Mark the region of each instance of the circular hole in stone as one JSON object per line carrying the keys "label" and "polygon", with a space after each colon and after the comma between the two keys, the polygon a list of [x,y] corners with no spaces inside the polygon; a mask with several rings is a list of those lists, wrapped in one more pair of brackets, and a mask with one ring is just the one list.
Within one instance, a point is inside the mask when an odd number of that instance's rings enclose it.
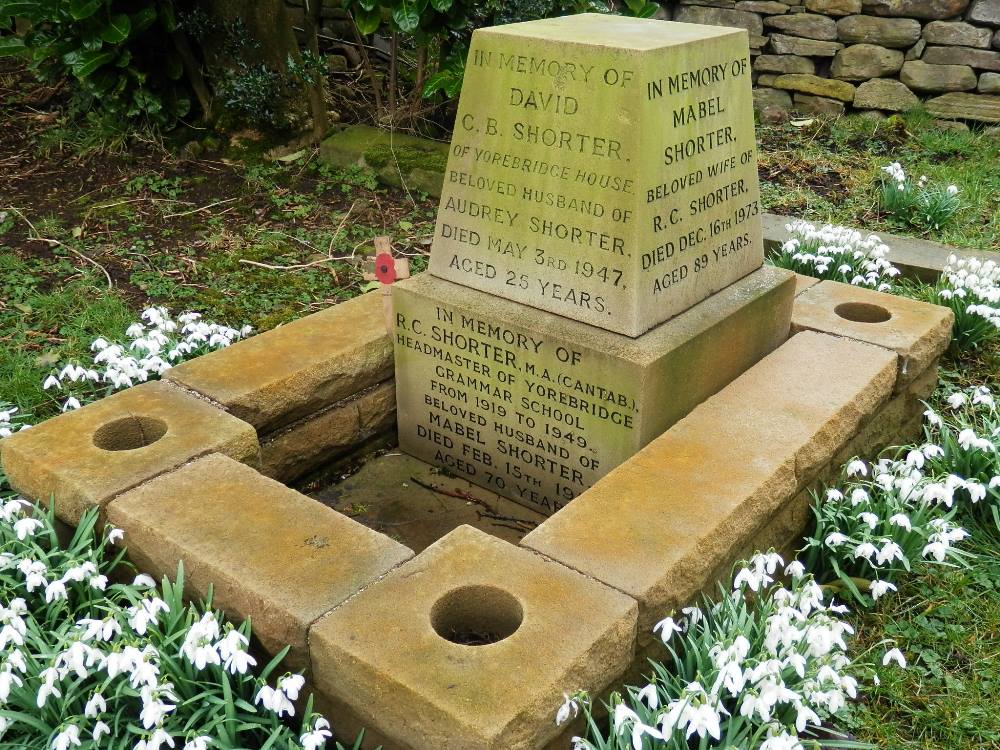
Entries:
{"label": "circular hole in stone", "polygon": [[834,312],[840,317],[850,321],[864,323],[879,323],[887,321],[892,317],[891,312],[885,308],[878,305],[859,302],[847,302],[836,306]]}
{"label": "circular hole in stone", "polygon": [[492,586],[474,585],[455,589],[441,597],[434,605],[431,612],[431,624],[437,634],[446,640],[460,645],[479,646],[495,643],[512,635],[521,625],[523,618],[523,610],[519,601],[508,592]]}
{"label": "circular hole in stone", "polygon": [[151,445],[163,437],[167,431],[167,423],[163,420],[155,417],[141,416],[128,416],[110,422],[102,426],[94,433],[93,442],[97,448],[108,451],[134,450]]}

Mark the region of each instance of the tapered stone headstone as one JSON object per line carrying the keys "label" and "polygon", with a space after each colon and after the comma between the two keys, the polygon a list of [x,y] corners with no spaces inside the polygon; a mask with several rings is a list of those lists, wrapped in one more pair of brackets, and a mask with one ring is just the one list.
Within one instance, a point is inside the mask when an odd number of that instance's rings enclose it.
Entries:
{"label": "tapered stone headstone", "polygon": [[434,275],[502,297],[635,338],[760,267],[763,257],[747,33],[743,30],[592,14],[584,14],[477,30],[473,35],[439,211],[430,268]]}

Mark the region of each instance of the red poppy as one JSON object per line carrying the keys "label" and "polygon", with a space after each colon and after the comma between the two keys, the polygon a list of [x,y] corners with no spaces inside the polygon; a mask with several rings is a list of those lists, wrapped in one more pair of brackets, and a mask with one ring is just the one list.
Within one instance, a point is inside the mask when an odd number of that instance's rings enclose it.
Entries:
{"label": "red poppy", "polygon": [[383,284],[392,284],[397,278],[395,265],[395,261],[391,253],[379,253],[375,259],[375,277]]}

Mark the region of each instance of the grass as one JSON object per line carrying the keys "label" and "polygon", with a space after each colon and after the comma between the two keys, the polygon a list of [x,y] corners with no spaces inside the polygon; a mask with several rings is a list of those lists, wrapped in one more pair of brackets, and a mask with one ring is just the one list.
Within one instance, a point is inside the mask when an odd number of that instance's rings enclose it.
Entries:
{"label": "grass", "polygon": [[[926,113],[916,111],[879,121],[858,117],[845,117],[832,120],[814,119],[808,126],[759,126],[758,131],[762,202],[769,212],[796,216],[816,222],[837,223],[873,231],[918,236],[961,247],[1000,252],[1000,217],[996,197],[1000,192],[1000,135],[983,130],[960,132],[939,127]],[[879,211],[878,198],[882,166],[897,160],[914,179],[926,174],[931,184],[959,186],[962,207],[950,224],[935,232],[927,232],[889,217]]]}

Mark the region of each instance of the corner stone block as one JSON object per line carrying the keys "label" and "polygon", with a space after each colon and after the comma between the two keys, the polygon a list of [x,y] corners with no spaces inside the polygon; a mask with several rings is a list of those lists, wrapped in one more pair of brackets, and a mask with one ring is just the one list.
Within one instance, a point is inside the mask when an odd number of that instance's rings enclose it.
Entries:
{"label": "corner stone block", "polygon": [[213,603],[238,619],[252,618],[254,632],[269,654],[291,645],[287,664],[298,670],[308,665],[307,630],[314,621],[413,554],[408,548],[225,456],[215,454],[200,459],[114,499],[108,506],[109,521],[124,530],[129,557],[140,569],[157,577],[176,575],[178,562],[184,562],[186,595],[202,599],[213,588]]}
{"label": "corner stone block", "polygon": [[392,376],[392,344],[386,329],[382,294],[377,292],[363,295],[182,364],[170,370],[166,378],[222,404],[231,413],[253,425],[262,435],[313,413]]}
{"label": "corner stone block", "polygon": [[200,399],[162,381],[142,384],[46,421],[0,442],[0,458],[14,490],[45,505],[54,497],[58,517],[75,526],[85,511],[96,506],[103,506],[109,499],[150,479],[207,453],[217,452],[253,466],[259,464],[260,448],[253,427]]}
{"label": "corner stone block", "polygon": [[343,705],[395,747],[410,750],[535,750],[561,733],[553,720],[563,693],[583,688],[597,694],[619,676],[631,662],[635,645],[637,602],[565,567],[467,526],[461,526],[312,626],[309,639],[314,683],[333,705]]}
{"label": "corner stone block", "polygon": [[954,316],[948,308],[832,281],[822,281],[795,298],[792,319],[792,334],[807,330],[828,333],[870,343],[895,351],[899,358],[899,370],[896,387],[898,393],[936,360],[949,345]]}
{"label": "corner stone block", "polygon": [[640,600],[639,647],[651,641],[654,622],[692,600],[713,581],[712,573],[732,562],[761,529],[789,511],[789,504],[888,397],[895,379],[896,363],[894,353],[862,343],[816,333],[800,333],[730,384],[524,538],[524,545]]}

